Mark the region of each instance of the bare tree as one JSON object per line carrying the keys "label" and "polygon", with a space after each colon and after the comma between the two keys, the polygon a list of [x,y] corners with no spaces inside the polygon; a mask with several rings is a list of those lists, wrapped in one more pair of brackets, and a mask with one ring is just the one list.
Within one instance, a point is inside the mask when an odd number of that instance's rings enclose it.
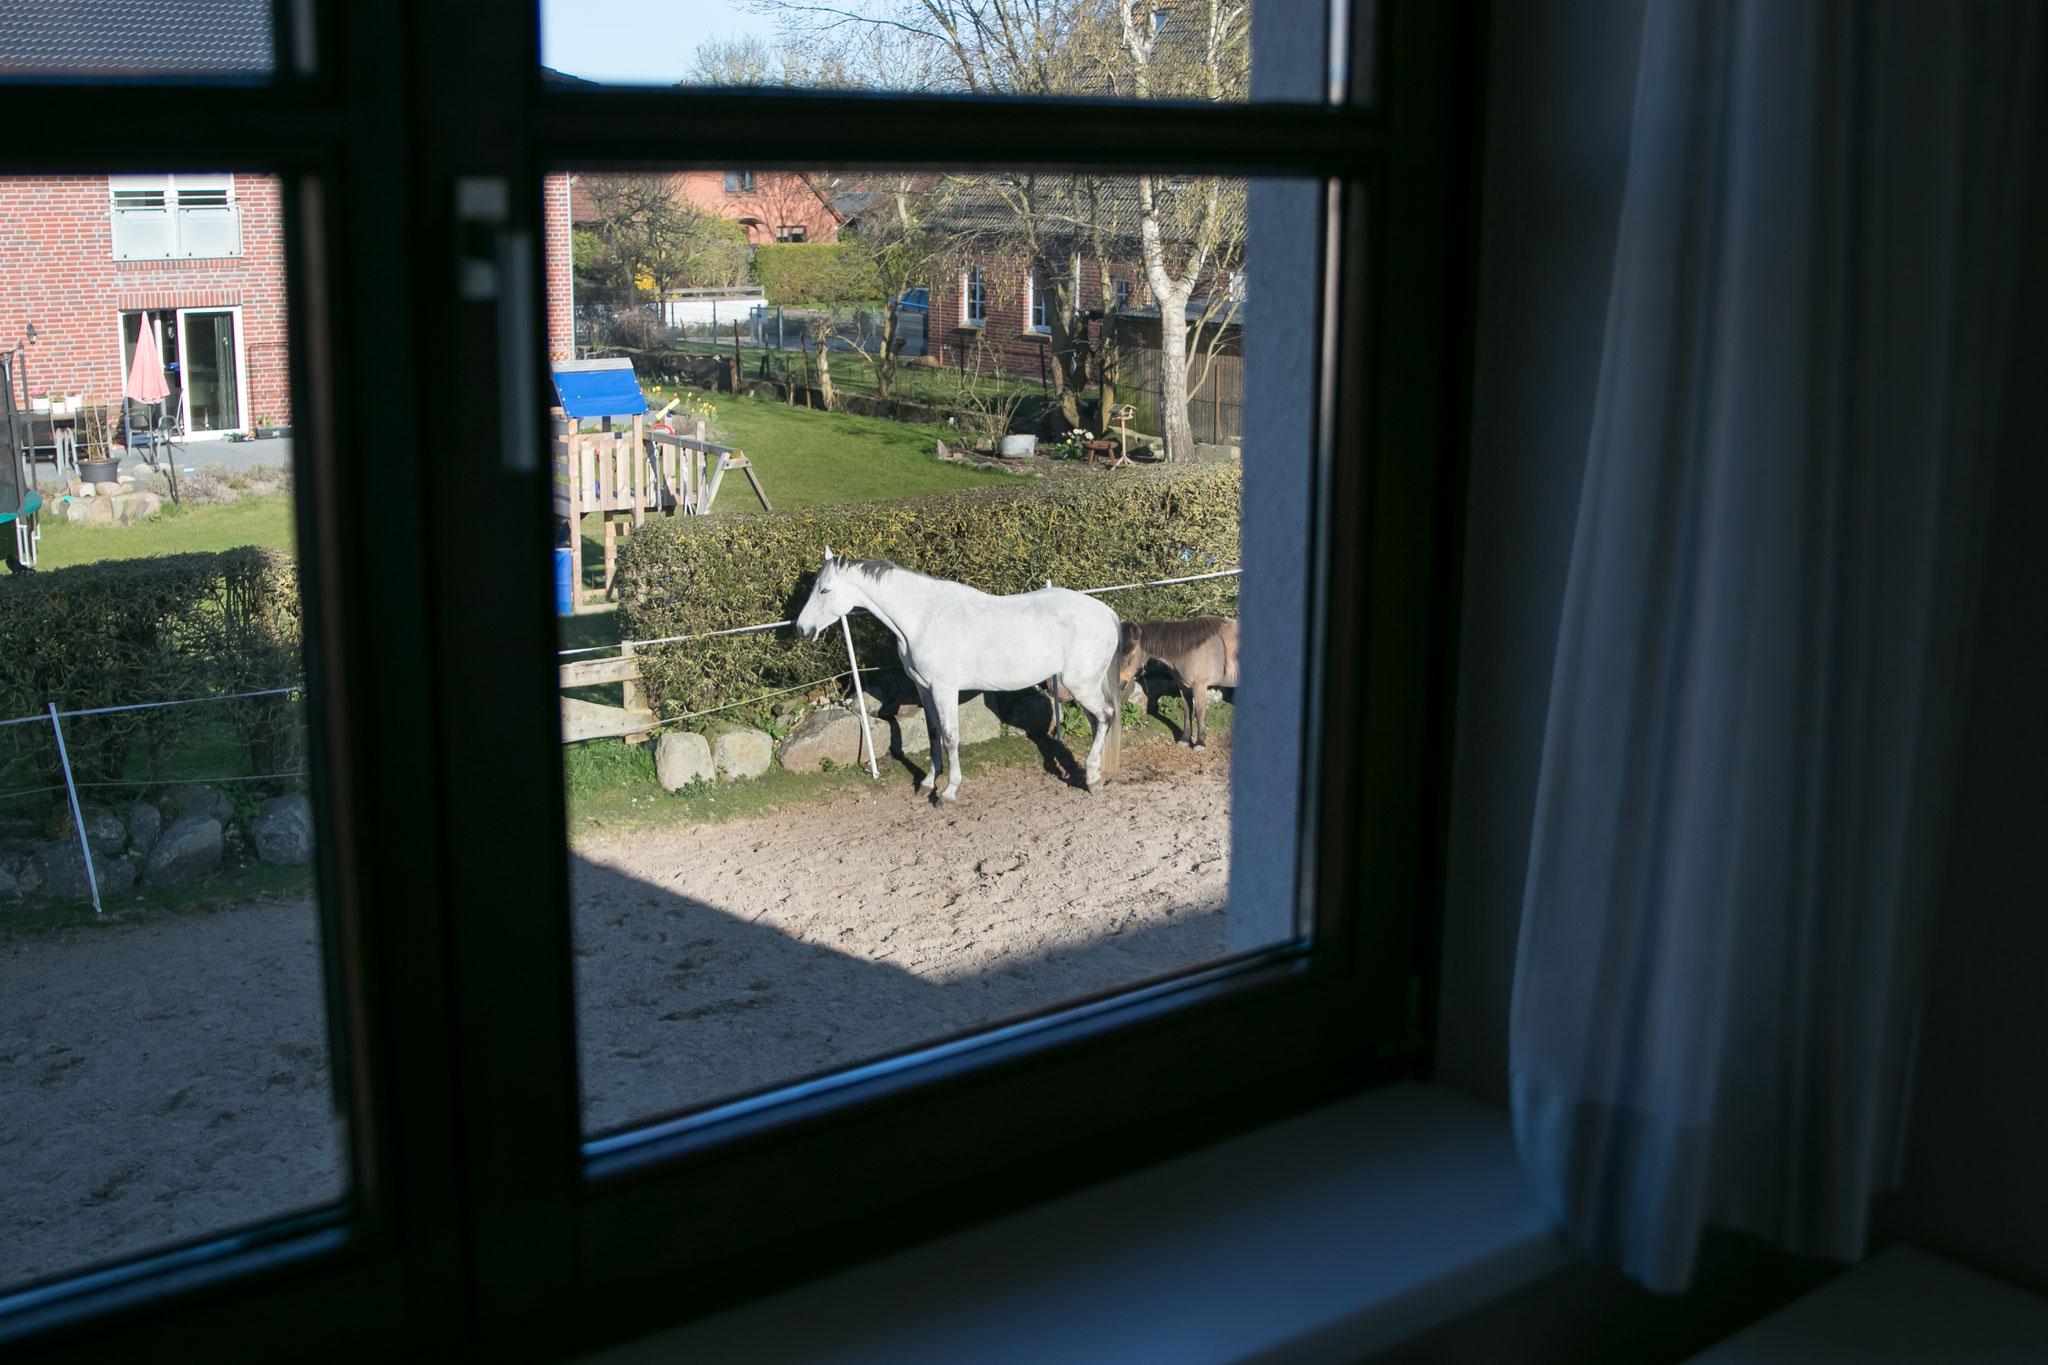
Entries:
{"label": "bare tree", "polygon": [[[885,47],[934,86],[982,94],[1069,95],[1231,101],[1245,98],[1250,67],[1248,0],[754,0],[755,7],[776,16],[783,49],[867,54]],[[981,229],[984,239],[1007,235],[1044,301],[1060,411],[1071,424],[1078,421],[1077,393],[1086,380],[1088,326],[1075,243],[1090,243],[1107,293],[1106,247],[1134,239],[1149,290],[1161,311],[1162,426],[1169,460],[1192,455],[1192,433],[1187,414],[1191,351],[1206,351],[1204,378],[1225,324],[1235,318],[1243,260],[1242,187],[1235,182],[1170,180],[1143,174],[1130,197],[1091,194],[1089,177],[1016,177],[1001,186],[1013,220],[1003,229]],[[879,68],[856,57],[843,63],[878,76]]]}

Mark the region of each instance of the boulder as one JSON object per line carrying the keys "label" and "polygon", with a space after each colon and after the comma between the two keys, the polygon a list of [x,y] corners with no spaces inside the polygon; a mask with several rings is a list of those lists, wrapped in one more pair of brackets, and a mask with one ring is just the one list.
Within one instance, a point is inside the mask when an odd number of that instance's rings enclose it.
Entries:
{"label": "boulder", "polygon": [[[86,804],[81,806],[80,812],[87,841],[96,853],[111,855],[118,854],[127,843],[128,833],[125,823],[105,806]],[[63,834],[75,838],[74,827],[70,819],[63,821]]]}
{"label": "boulder", "polygon": [[116,510],[116,520],[122,525],[130,525],[161,512],[162,500],[155,492],[145,492],[126,493],[112,500]]}
{"label": "boulder", "polygon": [[654,763],[657,779],[665,790],[675,793],[697,780],[710,781],[716,774],[710,745],[703,735],[691,732],[673,732],[660,735],[654,743]]}
{"label": "boulder", "polygon": [[147,802],[136,802],[129,810],[126,825],[128,836],[139,853],[146,855],[161,833],[164,823],[162,815],[156,806]]}
{"label": "boulder", "polygon": [[20,899],[24,893],[24,888],[19,878],[5,865],[0,865],[0,899],[9,900]]}
{"label": "boulder", "polygon": [[82,498],[75,498],[65,504],[64,512],[67,520],[76,523],[101,523],[110,524],[115,520],[112,503],[89,495]]}
{"label": "boulder", "polygon": [[[961,698],[958,711],[959,743],[963,746],[999,737],[1003,721],[991,708],[988,693]],[[894,751],[904,755],[927,752],[931,744],[926,719],[921,709],[898,710]]]}
{"label": "boulder", "polygon": [[175,818],[196,817],[202,816],[214,819],[224,827],[233,821],[233,807],[227,796],[217,788],[199,785],[190,785],[174,788],[164,794],[160,801],[166,813]]}
{"label": "boulder", "polygon": [[224,848],[223,824],[212,816],[181,814],[163,833],[145,860],[143,877],[150,885],[175,885],[195,881],[217,870],[221,864]]}
{"label": "boulder", "polygon": [[841,767],[860,763],[862,754],[862,724],[857,712],[838,708],[830,708],[813,712],[802,720],[783,742],[779,755],[782,766],[789,771],[812,772],[821,770],[826,759]]}
{"label": "boulder", "polygon": [[116,496],[126,491],[117,480],[103,480],[95,482],[92,486],[95,492],[102,496]]}
{"label": "boulder", "polygon": [[1033,688],[1000,695],[996,699],[1001,719],[1026,735],[1043,736],[1050,734],[1053,722],[1053,704],[1047,693]]}
{"label": "boulder", "polygon": [[757,778],[767,772],[773,759],[773,740],[764,732],[748,727],[728,724],[716,727],[707,732],[715,771],[729,778]]}
{"label": "boulder", "polygon": [[309,801],[304,795],[290,794],[269,799],[262,804],[249,826],[249,834],[261,862],[284,866],[300,866],[311,862],[314,842],[313,819]]}
{"label": "boulder", "polygon": [[[53,841],[38,845],[33,856],[42,894],[48,897],[87,901],[92,897],[92,884],[88,879],[84,860],[74,839]],[[106,856],[94,851],[92,869],[102,898],[131,891],[137,879],[134,860]]]}

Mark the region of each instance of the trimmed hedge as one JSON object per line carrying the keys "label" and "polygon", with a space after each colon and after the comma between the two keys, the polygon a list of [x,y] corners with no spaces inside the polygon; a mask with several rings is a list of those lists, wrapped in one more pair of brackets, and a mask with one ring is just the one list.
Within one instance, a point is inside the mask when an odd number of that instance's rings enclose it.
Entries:
{"label": "trimmed hedge", "polygon": [[877,297],[883,290],[872,264],[854,243],[783,243],[758,246],[753,262],[755,275],[769,304],[790,306],[867,300]]}
{"label": "trimmed hedge", "polygon": [[[1239,554],[1240,473],[1235,464],[1120,473],[1114,478],[1081,477],[893,501],[724,517],[653,519],[622,543],[618,568],[621,636],[634,640],[660,639],[796,617],[806,599],[825,547],[860,557],[884,559],[1000,594],[1033,590],[1047,581],[1080,589],[1234,568]],[[746,701],[767,692],[832,676],[846,669],[844,646],[837,632],[807,645],[785,630],[644,648],[642,675],[657,713],[670,717]],[[1235,611],[1236,579],[1115,593],[1102,599],[1126,619]],[[862,668],[896,668],[895,640],[868,612],[851,618]]]}
{"label": "trimmed hedge", "polygon": [[[53,701],[61,711],[214,696],[292,686],[301,680],[301,610],[295,563],[290,555],[258,546],[225,551],[107,561],[10,577],[0,584],[0,719],[44,714]],[[65,718],[64,733],[74,773],[80,782],[121,779],[136,748],[146,751],[151,776],[172,747],[204,727],[213,735],[232,735],[252,772],[284,771],[299,764],[300,705],[286,696]],[[29,770],[48,778],[58,773],[54,742],[48,725],[0,726],[0,768],[17,782]]]}

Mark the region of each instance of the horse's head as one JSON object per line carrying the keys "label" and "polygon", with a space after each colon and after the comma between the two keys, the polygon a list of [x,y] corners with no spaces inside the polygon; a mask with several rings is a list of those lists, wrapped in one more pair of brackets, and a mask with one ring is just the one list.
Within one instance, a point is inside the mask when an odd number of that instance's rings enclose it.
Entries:
{"label": "horse's head", "polygon": [[842,563],[827,546],[824,562],[806,602],[793,624],[797,633],[805,641],[812,640],[842,618],[858,602],[843,580]]}
{"label": "horse's head", "polygon": [[1116,669],[1119,689],[1127,689],[1147,660],[1140,628],[1137,622],[1123,621],[1120,630],[1120,642],[1116,660]]}

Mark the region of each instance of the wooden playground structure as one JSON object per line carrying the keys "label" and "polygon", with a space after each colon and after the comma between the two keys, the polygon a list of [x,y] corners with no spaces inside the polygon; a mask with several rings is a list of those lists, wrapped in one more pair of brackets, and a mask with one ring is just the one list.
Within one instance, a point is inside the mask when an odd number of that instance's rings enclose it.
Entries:
{"label": "wooden playground structure", "polygon": [[[652,415],[636,414],[629,419],[601,418],[596,430],[585,430],[559,408],[554,411],[553,459],[555,515],[567,522],[576,556],[576,603],[579,609],[592,597],[607,600],[614,591],[618,536],[642,525],[649,513],[701,515],[711,511],[727,471],[742,471],[764,509],[774,511],[754,469],[741,450],[708,442],[703,421],[690,422],[690,436],[653,429],[669,408]],[[585,588],[585,545],[581,530],[583,516],[598,513],[603,521],[603,575],[601,588]]]}

